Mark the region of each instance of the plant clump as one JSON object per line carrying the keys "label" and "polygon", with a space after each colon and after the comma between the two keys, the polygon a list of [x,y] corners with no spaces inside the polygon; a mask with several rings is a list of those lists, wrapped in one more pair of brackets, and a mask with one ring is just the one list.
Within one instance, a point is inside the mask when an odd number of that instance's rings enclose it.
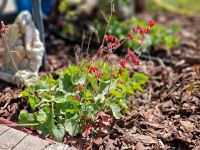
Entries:
{"label": "plant clump", "polygon": [[[119,62],[119,64],[115,66],[111,66],[107,61],[112,53],[119,48],[122,44],[128,40],[132,40],[133,37],[139,34],[142,39],[145,34],[149,34],[155,22],[152,19],[149,23],[147,28],[144,28],[140,25],[134,28],[128,33],[128,37],[120,40],[111,35],[105,35],[102,44],[95,54],[99,57],[99,60],[94,60],[95,56],[90,60],[83,60],[77,65],[72,65],[62,72],[57,73],[58,79],[51,75],[46,75],[37,80],[34,85],[27,87],[21,92],[22,96],[27,97],[29,103],[32,111],[23,110],[20,112],[19,121],[22,124],[29,124],[30,128],[40,130],[43,135],[50,135],[54,137],[54,139],[61,142],[66,134],[73,136],[80,134],[84,137],[98,137],[109,132],[110,125],[112,124],[114,118],[119,119],[122,113],[124,114],[129,111],[129,97],[134,94],[136,90],[141,91],[143,90],[142,86],[148,81],[148,77],[142,73],[134,72],[131,76],[126,66],[129,61],[133,65],[139,65],[139,58],[129,47],[126,54]],[[141,39],[137,41],[141,43]]]}

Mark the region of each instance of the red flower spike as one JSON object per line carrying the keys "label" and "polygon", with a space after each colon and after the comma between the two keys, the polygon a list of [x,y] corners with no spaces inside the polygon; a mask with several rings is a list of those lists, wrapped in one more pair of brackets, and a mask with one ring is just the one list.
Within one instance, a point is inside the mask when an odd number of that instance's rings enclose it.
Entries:
{"label": "red flower spike", "polygon": [[150,20],[149,23],[149,27],[152,28],[153,27],[155,23],[154,20]]}
{"label": "red flower spike", "polygon": [[137,28],[133,28],[133,32],[136,33],[137,33]]}
{"label": "red flower spike", "polygon": [[132,35],[130,34],[132,33],[128,33],[128,37],[131,41],[133,39]]}
{"label": "red flower spike", "polygon": [[126,68],[126,63],[129,61],[126,59],[121,59],[120,62],[120,64],[122,68]]}
{"label": "red flower spike", "polygon": [[2,34],[7,34],[8,32],[8,26],[5,25],[3,21],[1,21],[1,27],[0,32],[4,33]]}

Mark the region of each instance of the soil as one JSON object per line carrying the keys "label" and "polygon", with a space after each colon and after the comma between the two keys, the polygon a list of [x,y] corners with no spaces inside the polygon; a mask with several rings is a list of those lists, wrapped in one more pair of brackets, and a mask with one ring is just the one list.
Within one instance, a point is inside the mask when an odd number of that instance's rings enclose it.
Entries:
{"label": "soil", "polygon": [[[162,46],[156,48],[152,50],[153,57],[156,57],[162,53],[162,58],[166,58],[173,63],[169,65],[164,63],[161,58],[159,61],[145,60],[141,60],[141,64],[139,68],[134,68],[134,70],[143,72],[150,77],[148,84],[146,85],[142,94],[136,93],[136,95],[130,99],[131,105],[135,108],[128,115],[124,115],[120,120],[114,120],[109,133],[97,139],[83,139],[79,137],[73,138],[66,138],[64,142],[75,146],[79,149],[84,149],[88,148],[97,149],[116,150],[120,149],[127,150],[136,149],[134,150],[153,149],[162,149],[187,150],[189,149],[200,150],[200,68],[200,63],[200,28],[199,24],[200,20],[200,16],[194,17],[187,17],[171,15],[154,15],[154,19],[158,22],[168,26],[173,23],[177,23],[183,26],[182,28],[178,36],[179,36],[181,42],[179,46],[169,49]],[[51,35],[48,37],[47,52],[47,70],[40,73],[52,72],[56,70],[61,70],[70,64],[75,63],[74,54],[75,46],[58,39]],[[17,118],[21,109],[26,109],[28,106],[26,100],[18,97],[20,90],[16,87],[7,83],[0,82],[0,117],[17,122]],[[113,62],[120,58],[116,55],[112,55]],[[149,17],[146,13],[139,16],[143,19]],[[0,57],[2,54],[2,48],[0,48]],[[196,87],[192,87],[193,84],[197,85]]]}

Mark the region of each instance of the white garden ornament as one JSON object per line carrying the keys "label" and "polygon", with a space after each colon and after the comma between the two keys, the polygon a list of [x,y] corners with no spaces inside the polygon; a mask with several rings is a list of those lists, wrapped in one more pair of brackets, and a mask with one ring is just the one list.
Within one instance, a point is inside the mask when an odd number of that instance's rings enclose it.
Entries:
{"label": "white garden ornament", "polygon": [[[3,63],[2,67],[0,71],[0,79],[13,84],[20,85],[22,84],[24,79],[27,84],[32,82],[33,81],[37,78],[39,69],[41,66],[44,53],[44,46],[40,39],[39,32],[35,26],[34,22],[31,15],[28,11],[22,11],[17,17],[14,23],[13,24],[8,26],[8,33],[7,38],[8,44],[9,49],[7,48],[6,44],[5,47],[3,59]],[[11,52],[14,59],[14,61],[18,69],[18,73],[15,68],[9,54],[9,50],[10,49]],[[21,75],[23,79],[22,81]]]}

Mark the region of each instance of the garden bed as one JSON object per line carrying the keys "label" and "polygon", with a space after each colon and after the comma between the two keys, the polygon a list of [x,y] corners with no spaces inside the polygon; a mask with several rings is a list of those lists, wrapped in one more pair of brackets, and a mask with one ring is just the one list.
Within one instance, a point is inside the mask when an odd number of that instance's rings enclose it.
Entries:
{"label": "garden bed", "polygon": [[[167,58],[175,63],[172,65],[166,65],[161,59],[158,61],[146,60],[142,60],[139,68],[134,69],[143,72],[149,76],[149,81],[144,89],[143,94],[137,94],[131,98],[131,102],[135,108],[126,116],[114,121],[108,134],[99,139],[95,140],[78,137],[72,138],[69,136],[64,139],[64,143],[73,145],[79,149],[82,149],[92,145],[93,149],[131,149],[136,146],[138,150],[144,147],[151,149],[200,149],[200,88],[187,89],[191,83],[199,83],[199,69],[197,66],[197,72],[192,66],[200,64],[200,25],[199,27],[200,17],[196,17],[166,16],[155,16],[155,20],[166,25],[176,22],[182,25],[183,27],[179,35],[181,41],[180,45],[172,49],[163,48],[163,47],[154,49],[153,56],[155,57],[161,54],[163,58]],[[18,98],[18,94],[21,90],[16,87],[2,82],[0,84],[0,117],[17,122],[17,119],[20,111],[29,107],[25,99]],[[46,72],[52,72],[56,70],[62,69],[68,65],[74,63],[73,48],[74,46],[64,42],[51,36],[49,39],[52,45],[47,48],[47,58],[48,64]],[[118,62],[119,57],[116,55],[112,55],[113,63]],[[138,17],[145,18],[146,14],[144,14]]]}

